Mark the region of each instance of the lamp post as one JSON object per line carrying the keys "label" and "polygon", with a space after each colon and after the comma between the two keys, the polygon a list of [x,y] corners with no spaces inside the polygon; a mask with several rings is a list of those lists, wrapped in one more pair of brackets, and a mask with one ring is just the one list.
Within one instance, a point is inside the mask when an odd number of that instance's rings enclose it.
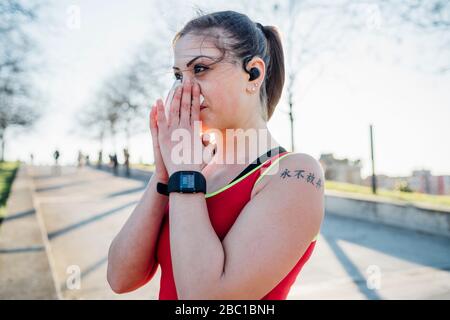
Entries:
{"label": "lamp post", "polygon": [[370,126],[370,137],[371,155],[372,174],[372,182],[371,180],[372,192],[374,194],[376,194],[377,185],[376,184],[376,179],[374,161],[374,156],[373,137],[373,127],[371,123]]}

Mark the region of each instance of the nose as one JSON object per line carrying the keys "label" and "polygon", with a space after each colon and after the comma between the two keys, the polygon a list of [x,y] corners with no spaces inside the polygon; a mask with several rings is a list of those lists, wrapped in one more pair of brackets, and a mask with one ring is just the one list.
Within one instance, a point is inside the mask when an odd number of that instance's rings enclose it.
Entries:
{"label": "nose", "polygon": [[196,78],[190,78],[186,76],[187,77],[183,77],[182,79],[182,83],[183,85],[189,80],[192,86],[194,83],[197,83],[195,79]]}
{"label": "nose", "polygon": [[190,81],[191,85],[198,84],[200,91],[200,93],[202,93],[202,89],[200,83],[194,78],[183,77],[182,81],[182,85],[184,86],[188,78]]}

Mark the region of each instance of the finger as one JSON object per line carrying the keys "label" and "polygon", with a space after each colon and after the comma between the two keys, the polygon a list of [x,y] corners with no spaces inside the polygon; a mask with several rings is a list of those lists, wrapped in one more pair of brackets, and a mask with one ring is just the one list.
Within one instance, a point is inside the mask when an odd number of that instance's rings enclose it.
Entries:
{"label": "finger", "polygon": [[217,146],[213,144],[208,142],[204,147],[204,149],[203,154],[207,156],[204,159],[205,163],[209,163],[212,159],[214,155],[216,147]]}
{"label": "finger", "polygon": [[164,105],[161,99],[158,99],[156,103],[157,105],[157,118],[156,116],[157,124],[158,128],[162,128],[161,129],[167,126],[167,121],[165,115],[164,109]]}
{"label": "finger", "polygon": [[210,143],[211,138],[209,134],[206,133],[202,135],[202,142],[204,146],[208,146]]}
{"label": "finger", "polygon": [[191,126],[194,126],[195,121],[199,121],[200,119],[199,114],[200,116],[200,88],[198,82],[193,85],[192,93],[193,97],[191,111],[190,119],[191,121]]}
{"label": "finger", "polygon": [[157,140],[158,134],[158,130],[156,116],[157,112],[156,105],[153,105],[151,109],[150,116],[150,129],[152,137],[152,141],[155,147],[158,146],[158,142]]}
{"label": "finger", "polygon": [[180,111],[180,105],[181,97],[183,89],[183,86],[180,85],[180,86],[176,88],[172,102],[170,108],[170,114],[169,125],[172,126],[177,126],[179,125]]}
{"label": "finger", "polygon": [[190,122],[191,96],[191,91],[192,87],[191,83],[189,79],[187,79],[185,83],[184,83],[182,96],[181,100],[180,121],[180,126],[186,127],[188,126]]}
{"label": "finger", "polygon": [[149,117],[150,128],[151,130],[156,129],[157,124],[156,123],[156,109],[155,105],[152,105],[150,111],[150,119]]}

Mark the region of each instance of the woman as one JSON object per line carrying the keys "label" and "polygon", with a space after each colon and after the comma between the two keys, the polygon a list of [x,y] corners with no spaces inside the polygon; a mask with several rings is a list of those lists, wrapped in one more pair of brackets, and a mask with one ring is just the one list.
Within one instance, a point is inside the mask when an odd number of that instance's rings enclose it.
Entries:
{"label": "woman", "polygon": [[[267,128],[267,124],[280,98],[284,82],[284,58],[280,36],[275,28],[254,23],[245,15],[230,10],[200,16],[189,22],[175,37],[173,43],[175,62],[174,70],[175,78],[182,80],[183,85],[176,91],[170,107],[169,118],[165,117],[163,101],[159,99],[150,111],[150,124],[156,168],[140,201],[126,223],[111,244],[108,262],[108,280],[114,292],[123,293],[137,289],[151,280],[158,266],[162,266],[159,299],[285,299],[300,270],[312,253],[324,213],[324,181],[322,168],[314,158],[306,154],[286,152],[273,138]],[[172,133],[182,130],[189,132],[192,137],[190,148],[194,149],[202,139],[193,129],[199,120],[204,128],[215,129],[219,136],[226,136],[228,130],[233,132],[231,138],[217,139],[215,154],[205,163],[174,161],[173,151],[177,146],[171,138]],[[194,193],[180,192],[181,185],[190,179],[175,181],[168,196],[157,192],[157,186],[170,185],[179,170],[194,173],[198,183],[204,176],[207,190]],[[264,139],[276,148],[258,149],[258,162],[250,153],[247,147],[239,145],[237,137],[242,130],[267,133],[267,137],[258,134],[252,145],[262,145]],[[232,154],[233,163],[222,160]],[[200,107],[200,92],[205,99]]]}

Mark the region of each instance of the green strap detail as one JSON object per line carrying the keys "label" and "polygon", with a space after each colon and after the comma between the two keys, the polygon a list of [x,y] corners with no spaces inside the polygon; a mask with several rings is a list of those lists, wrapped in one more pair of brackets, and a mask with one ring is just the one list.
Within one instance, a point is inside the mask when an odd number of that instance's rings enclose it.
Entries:
{"label": "green strap detail", "polygon": [[258,178],[255,183],[255,185],[259,182],[274,165],[283,158],[291,154],[295,154],[294,153],[290,152],[281,156],[274,160],[268,168],[262,173],[261,174]]}
{"label": "green strap detail", "polygon": [[[267,162],[264,162],[237,180],[232,183],[225,186],[220,189],[215,191],[211,193],[207,193],[204,198],[208,198],[218,194],[222,192],[231,187],[257,170],[260,169],[261,166]],[[271,164],[261,175],[257,180],[255,183],[255,185],[268,170],[278,161],[291,153],[288,153],[281,156],[274,160]]]}
{"label": "green strap detail", "polygon": [[222,192],[231,187],[245,178],[260,168],[264,163],[262,163],[257,167],[252,170],[237,180],[223,187],[222,188],[211,193],[207,193],[204,198],[208,198],[213,196],[217,194]]}

